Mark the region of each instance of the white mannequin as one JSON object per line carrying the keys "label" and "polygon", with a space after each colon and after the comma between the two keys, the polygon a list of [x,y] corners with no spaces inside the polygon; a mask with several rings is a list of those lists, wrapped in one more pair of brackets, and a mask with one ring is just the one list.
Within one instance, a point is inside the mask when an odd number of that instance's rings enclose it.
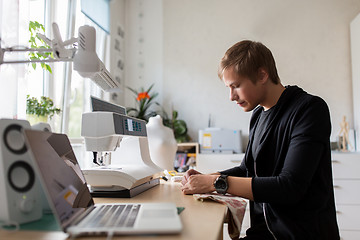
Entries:
{"label": "white mannequin", "polygon": [[163,125],[162,117],[158,115],[150,118],[146,126],[147,128],[148,141],[149,143],[150,156],[153,162],[157,165],[165,170],[169,171],[174,170],[174,160],[176,155],[177,147],[177,143],[175,139],[173,131],[169,128]]}

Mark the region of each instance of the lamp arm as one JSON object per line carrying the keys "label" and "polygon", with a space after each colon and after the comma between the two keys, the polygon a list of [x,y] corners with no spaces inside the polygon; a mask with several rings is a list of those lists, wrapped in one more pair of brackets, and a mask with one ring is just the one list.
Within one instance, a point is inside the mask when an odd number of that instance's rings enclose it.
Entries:
{"label": "lamp arm", "polygon": [[25,63],[39,63],[56,62],[67,62],[74,61],[71,59],[45,59],[41,60],[22,60],[6,61],[0,61],[0,64],[8,64]]}
{"label": "lamp arm", "polygon": [[27,63],[37,63],[56,62],[66,62],[73,61],[73,58],[69,58],[53,59],[52,58],[44,59],[40,60],[40,59],[31,60],[25,59],[27,60],[19,60],[5,61],[3,60],[5,51],[6,52],[53,52],[53,49],[51,48],[26,48],[17,48],[11,47],[13,48],[1,48],[0,51],[0,65],[3,64],[8,64]]}
{"label": "lamp arm", "polygon": [[1,50],[3,53],[8,52],[51,52],[54,50],[50,48],[26,48],[28,47],[20,48],[16,48],[12,47],[10,48],[1,48],[0,52]]}
{"label": "lamp arm", "polygon": [[[8,48],[1,48],[1,37],[0,40],[0,64],[25,63],[33,63],[38,62],[42,63],[49,62],[65,62],[74,61],[74,69],[83,77],[89,78],[105,91],[112,92],[120,91],[120,83],[113,79],[110,73],[106,68],[103,63],[98,57],[95,51],[96,41],[96,33],[95,28],[86,25],[79,28],[79,38],[72,38],[66,41],[62,41],[58,27],[56,23],[53,23],[53,27],[55,39],[51,41],[45,35],[39,34],[38,35],[41,39],[49,44],[52,48],[40,48],[36,49],[32,48],[14,48],[16,47]],[[4,56],[5,52],[52,52],[55,58],[55,59],[50,58],[46,59],[26,60],[4,61]],[[78,50],[76,47],[68,48],[64,47],[78,42]]]}

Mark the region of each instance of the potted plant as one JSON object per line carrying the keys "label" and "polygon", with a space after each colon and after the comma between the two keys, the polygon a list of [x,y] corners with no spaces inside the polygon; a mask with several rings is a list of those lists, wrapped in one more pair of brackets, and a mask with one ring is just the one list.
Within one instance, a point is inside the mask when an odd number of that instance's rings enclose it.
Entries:
{"label": "potted plant", "polygon": [[157,111],[155,111],[149,107],[153,104],[160,106],[159,102],[153,102],[154,98],[159,94],[157,93],[150,93],[154,85],[153,83],[145,92],[145,88],[140,88],[140,92],[127,86],[127,88],[134,93],[136,101],[136,107],[132,108],[127,108],[128,115],[134,117],[145,120],[147,123],[150,117],[153,117],[159,114],[162,117],[164,125],[172,129],[174,133],[176,141],[179,143],[185,142],[189,142],[191,139],[187,132],[187,126],[185,120],[177,119],[178,115],[177,111],[173,110],[170,118],[164,109]]}
{"label": "potted plant", "polygon": [[40,97],[40,100],[34,97],[30,97],[30,95],[27,95],[27,99],[26,110],[27,118],[31,125],[40,122],[47,122],[47,120],[52,118],[55,114],[59,114],[61,111],[61,109],[54,106],[53,100],[51,98],[43,96]]}
{"label": "potted plant", "polygon": [[131,108],[131,107],[127,108],[127,111],[128,115],[137,118],[142,119],[148,122],[149,118],[157,115],[157,111],[154,111],[150,108],[153,103],[160,105],[152,100],[157,97],[158,93],[154,93],[152,94],[150,93],[154,85],[153,83],[149,88],[145,91],[143,87],[138,91],[129,87],[127,87],[130,91],[134,93],[136,102],[136,107]]}
{"label": "potted plant", "polygon": [[178,115],[178,112],[174,110],[172,112],[172,116],[170,119],[165,111],[162,112],[164,113],[163,120],[164,125],[172,129],[174,133],[175,137],[175,138],[178,143],[189,142],[191,139],[187,132],[187,126],[185,121],[180,119],[177,119]]}

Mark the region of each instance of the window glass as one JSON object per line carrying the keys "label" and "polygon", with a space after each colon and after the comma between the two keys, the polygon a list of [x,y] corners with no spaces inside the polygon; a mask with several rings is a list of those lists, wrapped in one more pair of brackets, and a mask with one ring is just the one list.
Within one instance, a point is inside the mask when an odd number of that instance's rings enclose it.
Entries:
{"label": "window glass", "polygon": [[[43,71],[38,67],[34,70],[30,64],[7,64],[5,63],[0,66],[0,82],[1,86],[0,93],[0,118],[13,118],[26,119],[26,95],[38,97],[44,94],[43,89]],[[29,47],[28,41],[30,37],[30,33],[28,29],[30,20],[44,24],[44,0],[39,0],[5,1],[0,1],[1,6],[1,22],[7,24],[1,24],[0,32],[2,48],[11,48],[16,49]],[[15,53],[6,52],[4,55],[4,62],[9,61],[24,60],[29,58],[27,52]]]}
{"label": "window glass", "polygon": [[[65,111],[66,113],[66,105],[64,105],[64,101],[65,81],[67,74],[67,65],[72,65],[67,62],[57,62],[52,64],[53,74],[49,74],[49,78],[47,80],[47,90],[49,95],[54,101],[55,105],[61,108],[61,114],[55,116],[51,121],[51,125],[54,132],[65,132],[63,128],[64,116]],[[47,30],[47,36],[52,39],[55,37],[52,31],[52,23],[57,23],[62,40],[63,41],[70,39],[69,33],[69,29],[70,21],[68,18],[69,17],[70,5],[69,0],[54,0],[52,1],[48,1],[47,12],[48,25]]]}
{"label": "window glass", "polygon": [[[74,138],[81,138],[81,125],[82,113],[91,111],[90,106],[90,96],[103,97],[103,93],[101,89],[94,83],[89,79],[81,77],[76,71],[72,71],[71,82],[71,97],[69,103],[68,125],[67,129],[67,133],[69,137]],[[108,36],[102,29],[97,26],[86,17],[81,11],[80,1],[77,1],[76,11],[75,30],[75,36],[78,36],[78,31],[79,27],[85,25],[89,25],[95,27],[96,31],[96,51],[100,59],[104,62],[104,59],[106,50],[105,48],[110,45],[105,43],[109,42]]]}

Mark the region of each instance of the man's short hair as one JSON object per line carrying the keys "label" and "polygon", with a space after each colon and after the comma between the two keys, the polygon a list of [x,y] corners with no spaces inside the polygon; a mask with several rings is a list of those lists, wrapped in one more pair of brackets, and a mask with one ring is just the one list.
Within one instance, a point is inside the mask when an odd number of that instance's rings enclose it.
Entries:
{"label": "man's short hair", "polygon": [[271,52],[268,48],[261,43],[248,40],[244,40],[237,43],[228,49],[222,59],[221,59],[218,71],[218,75],[221,80],[223,79],[223,74],[224,70],[230,67],[234,67],[234,71],[240,76],[249,77],[251,81],[256,82],[258,72],[259,68],[264,68],[268,73],[270,78],[273,83],[278,84],[280,81],[277,71],[275,61]]}

